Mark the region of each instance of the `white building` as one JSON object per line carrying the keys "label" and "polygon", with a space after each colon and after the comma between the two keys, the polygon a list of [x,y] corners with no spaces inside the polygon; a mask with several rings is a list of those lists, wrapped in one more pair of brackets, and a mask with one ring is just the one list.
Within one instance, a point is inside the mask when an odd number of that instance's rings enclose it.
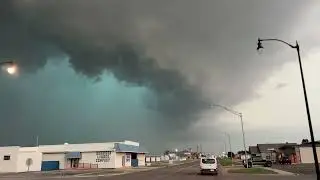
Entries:
{"label": "white building", "polygon": [[75,168],[78,169],[101,168],[113,168],[145,166],[145,155],[146,151],[142,150],[138,142],[128,141],[121,142],[96,143],[80,144],[67,144],[67,143],[60,145],[43,145],[36,147],[22,147],[16,146],[4,147],[0,147],[0,172],[14,172],[37,171],[43,171],[63,169],[71,169]]}
{"label": "white building", "polygon": [[[297,161],[301,163],[313,163],[314,165],[314,158],[311,143],[306,143],[308,144],[303,144],[299,146],[296,150],[297,157]],[[318,161],[320,161],[320,144],[316,143],[316,150],[318,157]]]}

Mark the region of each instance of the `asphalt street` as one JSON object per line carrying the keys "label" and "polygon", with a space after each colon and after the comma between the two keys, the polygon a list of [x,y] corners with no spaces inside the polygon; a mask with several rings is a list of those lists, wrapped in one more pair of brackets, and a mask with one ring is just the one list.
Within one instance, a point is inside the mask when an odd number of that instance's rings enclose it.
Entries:
{"label": "asphalt street", "polygon": [[171,167],[155,169],[147,171],[124,174],[113,175],[108,171],[101,171],[98,173],[87,173],[83,176],[75,175],[63,176],[49,176],[37,175],[25,177],[19,176],[0,176],[0,180],[20,180],[24,179],[33,180],[52,180],[56,179],[77,180],[139,180],[271,180],[310,180],[317,179],[313,176],[291,176],[269,175],[249,175],[233,174],[229,174],[222,170],[221,170],[217,176],[209,175],[199,175],[199,162],[193,162],[191,163],[185,164]]}
{"label": "asphalt street", "polygon": [[152,171],[143,172],[118,176],[109,177],[108,180],[130,180],[134,179],[147,180],[200,180],[271,180],[269,179],[276,180],[312,180],[316,178],[312,176],[291,176],[269,175],[247,175],[233,174],[229,174],[221,170],[217,176],[209,175],[199,175],[199,162],[194,162],[194,163],[168,168],[157,169]]}

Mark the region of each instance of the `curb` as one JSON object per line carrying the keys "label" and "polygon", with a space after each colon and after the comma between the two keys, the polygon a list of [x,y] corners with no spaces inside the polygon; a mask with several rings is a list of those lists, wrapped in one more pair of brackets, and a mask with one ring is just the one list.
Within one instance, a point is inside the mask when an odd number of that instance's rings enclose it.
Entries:
{"label": "curb", "polygon": [[274,175],[287,176],[296,176],[297,174],[290,172],[277,169],[267,167],[263,167],[264,169],[272,171],[276,173],[278,173]]}

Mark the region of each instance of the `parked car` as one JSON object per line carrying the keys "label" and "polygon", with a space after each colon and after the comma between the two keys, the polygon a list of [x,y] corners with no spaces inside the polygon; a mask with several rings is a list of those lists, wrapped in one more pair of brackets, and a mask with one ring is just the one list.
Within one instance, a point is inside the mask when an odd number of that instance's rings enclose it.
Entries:
{"label": "parked car", "polygon": [[248,160],[248,167],[247,166],[245,159],[243,162],[244,167],[247,168],[250,168],[254,166],[255,165],[261,165],[265,167],[271,167],[272,165],[272,161],[263,159],[260,157],[253,157],[249,159]]}

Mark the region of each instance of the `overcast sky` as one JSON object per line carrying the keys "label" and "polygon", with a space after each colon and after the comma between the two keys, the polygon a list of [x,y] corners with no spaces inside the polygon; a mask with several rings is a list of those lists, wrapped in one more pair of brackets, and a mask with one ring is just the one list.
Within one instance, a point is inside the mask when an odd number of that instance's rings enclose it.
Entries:
{"label": "overcast sky", "polygon": [[24,0],[26,1],[0,1],[0,8],[0,60],[14,59],[19,65],[19,73],[15,76],[9,76],[3,71],[0,78],[1,108],[0,145],[34,145],[38,134],[41,144],[98,142],[128,139],[140,141],[149,151],[160,152],[166,148],[181,148],[201,144],[206,151],[222,151],[226,132],[231,135],[232,149],[242,149],[241,129],[239,118],[218,108],[210,108],[210,103],[221,104],[233,108],[243,113],[247,140],[248,145],[270,142],[300,142],[302,138],[309,137],[296,51],[278,43],[265,43],[263,53],[256,53],[256,38],[280,38],[294,44],[297,39],[301,45],[302,57],[315,133],[317,137],[320,125],[317,121],[320,96],[319,92],[320,86],[317,82],[319,62],[319,46],[320,14],[316,11],[320,4],[316,1],[256,1],[252,0],[234,1],[188,0],[164,1],[136,0],[86,1],[82,0],[50,1]]}

